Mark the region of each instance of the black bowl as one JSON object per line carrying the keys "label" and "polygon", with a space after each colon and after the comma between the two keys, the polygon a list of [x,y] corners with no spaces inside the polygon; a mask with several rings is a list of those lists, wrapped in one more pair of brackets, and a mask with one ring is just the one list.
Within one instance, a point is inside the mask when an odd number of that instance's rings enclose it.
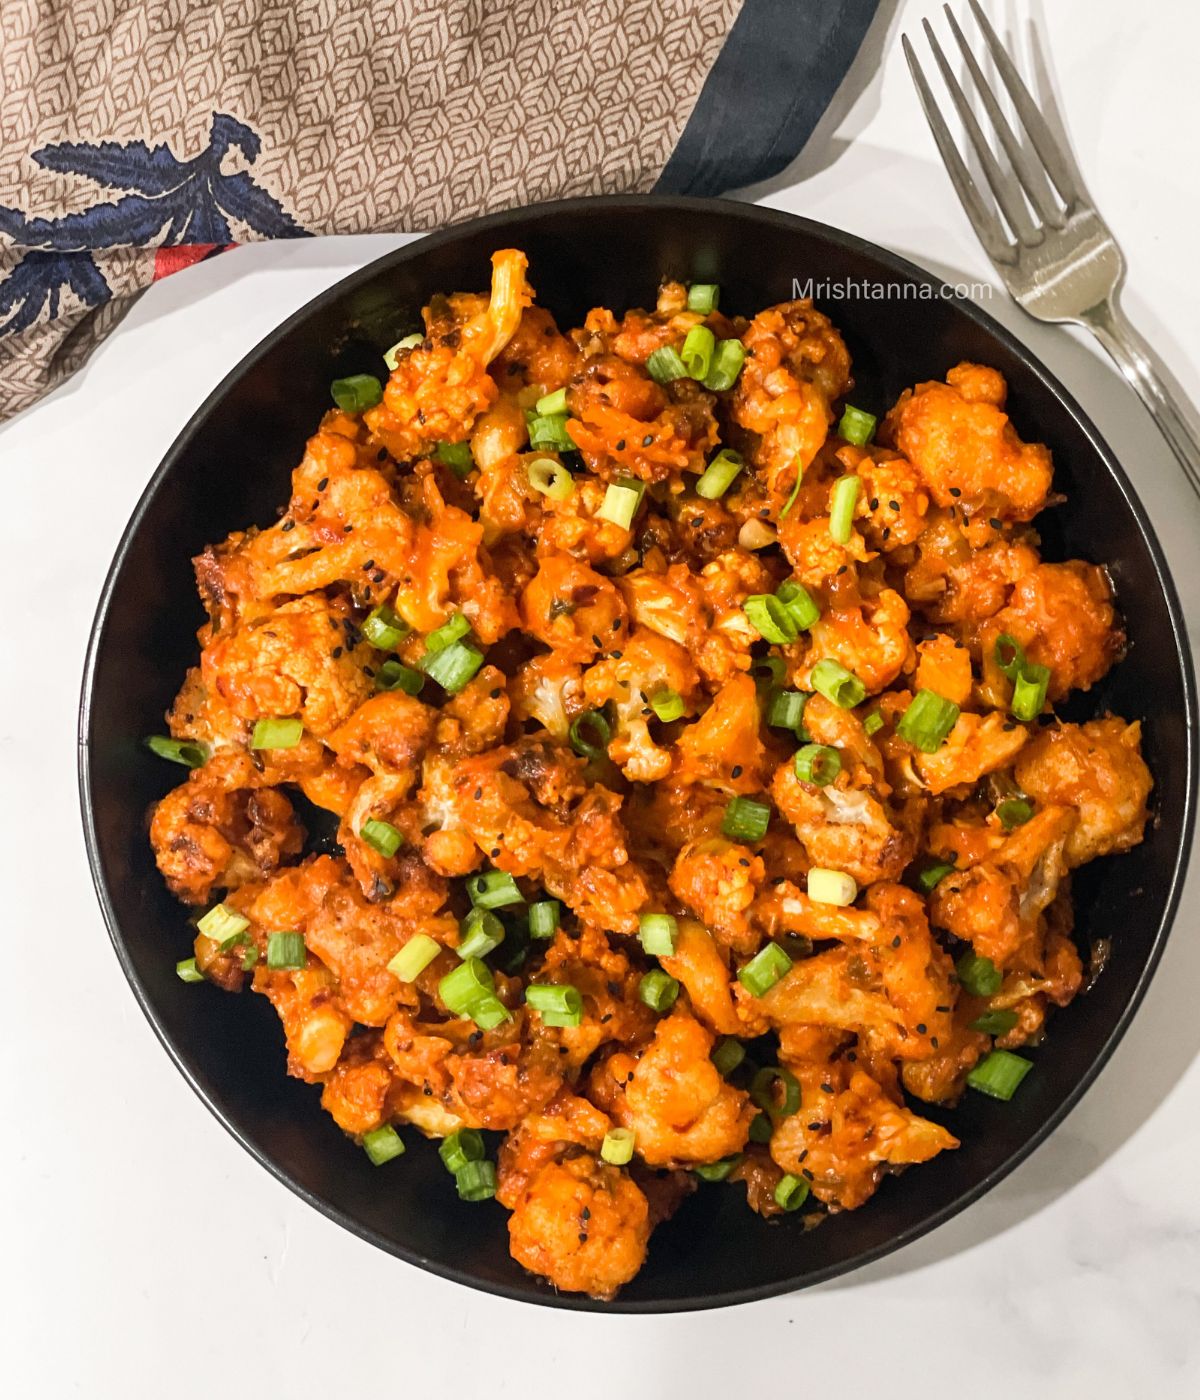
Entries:
{"label": "black bowl", "polygon": [[[293,1191],[362,1238],[436,1273],[509,1297],[568,1307],[663,1312],[736,1303],[828,1279],[907,1243],[979,1198],[1055,1128],[1108,1059],[1139,1003],[1161,953],[1180,891],[1191,834],[1196,773],[1194,680],[1178,601],[1158,544],[1124,473],[1070,395],[1004,329],[921,270],[865,242],[809,221],[739,203],[619,196],[497,215],[417,241],[342,282],[296,314],[236,367],[188,424],[153,477],[121,540],[99,605],[84,677],[79,754],[82,806],[93,877],[117,953],[145,1014],[187,1080],[236,1139]],[[281,1031],[266,999],[183,985],[173,971],[191,943],[185,916],[156,873],[146,837],[146,810],[180,775],[139,749],[139,737],[156,730],[195,651],[193,632],[202,620],[189,560],[206,544],[249,522],[271,523],[334,378],[352,371],[382,372],[381,351],[419,324],[419,309],[432,292],[486,287],[492,250],[513,245],[526,249],[539,299],[565,324],[576,324],[591,306],[651,305],[662,277],[718,281],[725,309],[750,312],[794,296],[794,280],[886,284],[891,295],[823,301],[854,354],[855,403],[878,411],[907,386],[969,358],[998,367],[1009,380],[1011,412],[1023,435],[1049,443],[1067,503],[1040,518],[1046,556],[1107,561],[1120,596],[1130,640],[1129,657],[1074,707],[1079,716],[1112,710],[1144,721],[1145,754],[1156,778],[1155,821],[1134,853],[1088,866],[1075,886],[1080,942],[1112,938],[1112,959],[1094,989],[1054,1019],[1034,1072],[1007,1106],[970,1094],[954,1112],[934,1113],[962,1138],[962,1147],[883,1185],[868,1205],[805,1233],[797,1219],[768,1224],[747,1209],[740,1189],[701,1188],[654,1237],[647,1266],[612,1305],[556,1295],[509,1260],[504,1211],[493,1205],[463,1205],[430,1144],[414,1143],[403,1161],[378,1171],[319,1108],[317,1091],[285,1076]]]}

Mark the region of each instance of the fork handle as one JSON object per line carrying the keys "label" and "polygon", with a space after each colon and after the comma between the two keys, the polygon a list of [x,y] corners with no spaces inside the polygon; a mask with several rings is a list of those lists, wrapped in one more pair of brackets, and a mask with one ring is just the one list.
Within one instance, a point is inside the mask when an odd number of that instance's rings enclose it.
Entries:
{"label": "fork handle", "polygon": [[1161,365],[1151,347],[1127,319],[1114,300],[1106,300],[1079,317],[1080,323],[1092,330],[1144,403],[1181,465],[1194,491],[1200,497],[1200,427],[1184,392]]}

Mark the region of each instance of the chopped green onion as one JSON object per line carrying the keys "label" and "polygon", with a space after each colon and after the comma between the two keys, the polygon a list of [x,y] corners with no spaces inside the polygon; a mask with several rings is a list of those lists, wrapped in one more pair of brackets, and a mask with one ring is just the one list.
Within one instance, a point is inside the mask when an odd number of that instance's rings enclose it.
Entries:
{"label": "chopped green onion", "polygon": [[644,489],[641,483],[635,484],[626,480],[608,485],[603,502],[596,513],[596,517],[613,523],[623,528],[629,528],[640,505]]}
{"label": "chopped green onion", "polygon": [[653,969],[645,974],[639,982],[638,991],[639,999],[653,1010],[666,1011],[672,1007],[678,996],[681,984],[662,969]]}
{"label": "chopped green onion", "polygon": [[786,666],[782,658],[768,655],[751,659],[750,673],[755,679],[756,685],[771,686],[778,686],[783,680],[786,674]]}
{"label": "chopped green onion", "polygon": [[769,806],[741,796],[735,796],[728,803],[722,820],[721,833],[732,840],[758,842],[764,837],[769,826],[771,810]]}
{"label": "chopped green onion", "polygon": [[257,964],[259,955],[257,946],[249,934],[243,931],[232,935],[221,942],[218,951],[222,953],[232,952],[237,946],[244,946],[246,950],[243,955],[241,964],[243,971],[251,971]]}
{"label": "chopped green onion", "polygon": [[375,648],[386,651],[395,650],[411,631],[411,627],[385,603],[372,610],[364,622],[361,629],[363,635]]}
{"label": "chopped green onion", "polygon": [[358,833],[361,839],[379,854],[389,859],[394,856],[404,842],[403,834],[393,825],[381,819],[371,818],[362,824]]}
{"label": "chopped green onion", "polygon": [[1009,633],[1001,633],[996,639],[993,650],[994,661],[998,668],[1010,681],[1014,681],[1026,665],[1025,651],[1020,642]]}
{"label": "chopped green onion", "polygon": [[834,781],[841,772],[842,765],[840,755],[837,749],[828,745],[807,744],[796,753],[794,761],[794,770],[797,778],[804,782],[823,787]]}
{"label": "chopped green onion", "polygon": [[301,969],[306,965],[306,947],[303,935],[296,931],[279,931],[269,934],[267,942],[266,959],[267,967],[272,970]]}
{"label": "chopped green onion", "polygon": [[553,450],[562,452],[575,451],[577,446],[567,430],[567,413],[550,415],[534,414],[527,415],[529,442],[533,450]]}
{"label": "chopped green onion", "polygon": [[734,1154],[712,1163],[696,1165],[693,1169],[695,1175],[705,1182],[716,1183],[726,1180],[743,1159],[743,1154]]}
{"label": "chopped green onion", "polygon": [[956,867],[951,863],[945,862],[936,862],[923,868],[916,876],[916,882],[919,889],[925,893],[930,893],[945,877],[954,872]]}
{"label": "chopped green onion", "polygon": [[431,964],[441,951],[441,945],[427,934],[419,933],[409,939],[401,949],[387,964],[387,970],[401,982],[412,983]]}
{"label": "chopped green onion", "polygon": [[425,637],[425,645],[428,653],[436,653],[444,650],[467,635],[472,627],[469,621],[462,612],[455,612],[446,621]]}
{"label": "chopped green onion", "polygon": [[658,383],[663,385],[688,377],[688,372],[676,349],[670,346],[663,346],[651,353],[646,362],[647,373]]}
{"label": "chopped green onion", "polygon": [[785,603],[775,594],[749,595],[744,601],[743,610],[749,622],[764,639],[773,644],[784,645],[796,641],[799,631],[795,618]]}
{"label": "chopped green onion", "polygon": [[971,1029],[994,1036],[1004,1035],[1015,1027],[1018,1021],[1018,1016],[1016,1012],[1008,1009],[999,1009],[986,1011],[969,1023]]}
{"label": "chopped green onion", "polygon": [[1016,677],[1010,709],[1015,718],[1024,722],[1030,722],[1037,718],[1045,706],[1051,672],[1046,666],[1027,662]]}
{"label": "chopped green onion", "polygon": [[484,654],[473,645],[460,641],[452,643],[442,650],[427,654],[422,658],[421,665],[426,674],[450,694],[456,694],[462,690],[480,669],[484,661]]}
{"label": "chopped green onion", "polygon": [[485,1145],[482,1135],[477,1129],[465,1127],[456,1130],[445,1138],[438,1147],[438,1154],[445,1168],[452,1174],[456,1174],[471,1162],[484,1160],[485,1154]]}
{"label": "chopped green onion", "polygon": [[694,283],[689,286],[687,294],[687,307],[689,311],[707,315],[716,310],[719,302],[719,284]]}
{"label": "chopped green onion", "polygon": [[798,497],[803,478],[803,468],[798,465],[796,480],[785,504],[781,510],[778,518],[779,522],[784,521],[793,507]]}
{"label": "chopped green onion", "polygon": [[568,413],[567,396],[567,390],[565,386],[539,398],[535,405],[535,413],[540,416],[551,416],[562,415]]}
{"label": "chopped green onion", "polygon": [[675,951],[675,941],[678,930],[678,920],[673,916],[661,912],[639,915],[639,937],[642,948],[647,954],[657,957],[672,956]]}
{"label": "chopped green onion", "polygon": [[803,1178],[790,1174],[785,1174],[777,1184],[774,1193],[774,1201],[786,1212],[791,1213],[800,1208],[809,1196],[810,1188],[808,1181]]}
{"label": "chopped green onion", "polygon": [[156,735],[145,738],[144,742],[147,748],[156,755],[192,769],[203,766],[211,754],[207,744],[193,740],[181,740]]}
{"label": "chopped green onion", "polygon": [[570,498],[575,488],[574,480],[567,468],[555,460],[543,457],[529,461],[526,465],[526,473],[531,486],[540,493],[555,501],[564,501]]}
{"label": "chopped green onion", "polygon": [[737,972],[738,979],[754,997],[762,997],[792,968],[792,960],[778,944],[769,942]]}
{"label": "chopped green onion", "polygon": [[[751,1099],[759,1108],[768,1113],[774,1124],[798,1112],[801,1104],[801,1088],[794,1074],[782,1066],[771,1066],[759,1069],[752,1079],[749,1092]],[[782,1093],[777,1093],[776,1086],[780,1086]]]}
{"label": "chopped green onion", "polygon": [[980,956],[969,950],[958,959],[956,966],[956,972],[959,982],[969,994],[979,997],[992,997],[998,993],[1002,984],[1002,975],[990,958]]}
{"label": "chopped green onion", "polygon": [[847,404],[839,424],[838,433],[846,441],[857,446],[864,447],[870,442],[877,424],[877,417]]}
{"label": "chopped green onion", "polygon": [[830,522],[830,534],[835,542],[844,545],[848,543],[852,534],[854,513],[858,498],[861,484],[860,478],[854,474],[841,477],[836,483],[832,491]]}
{"label": "chopped green onion", "polygon": [[474,469],[474,463],[469,442],[437,442],[434,454],[438,461],[451,468],[455,475],[463,479]]}
{"label": "chopped green onion", "polygon": [[361,1144],[373,1165],[379,1166],[405,1153],[405,1145],[393,1126],[384,1125],[361,1135]]}
{"label": "chopped green onion", "polygon": [[1023,798],[1010,798],[1001,802],[996,809],[996,814],[1005,831],[1010,831],[1028,822],[1034,814],[1034,809],[1031,802]]}
{"label": "chopped green onion", "polygon": [[574,986],[554,984],[530,984],[526,989],[525,1002],[539,1013],[544,1024],[549,1027],[577,1027],[582,1023],[583,1001],[581,993]]}
{"label": "chopped green onion", "polygon": [[803,715],[810,696],[810,692],[787,690],[776,690],[770,697],[766,718],[768,726],[788,729],[799,736],[804,732]]}
{"label": "chopped green onion", "polygon": [[605,757],[612,730],[607,717],[599,710],[590,710],[582,713],[571,724],[568,733],[569,740],[576,753],[591,759],[600,759]]}
{"label": "chopped green onion", "polygon": [[301,719],[293,717],[259,719],[254,726],[251,739],[251,748],[256,750],[265,749],[287,749],[295,747],[300,741],[303,733],[303,724]]}
{"label": "chopped green onion", "polygon": [[708,465],[695,486],[696,493],[703,498],[712,500],[720,498],[727,490],[742,469],[743,461],[741,455],[729,449],[722,449]]}
{"label": "chopped green onion", "polygon": [[338,407],[347,413],[359,413],[380,403],[383,396],[383,389],[381,383],[375,376],[364,374],[357,374],[333,381],[330,387],[331,396]]}
{"label": "chopped green onion", "polygon": [[772,1137],[773,1129],[770,1118],[764,1113],[759,1113],[751,1122],[749,1130],[749,1139],[753,1142],[762,1144],[769,1143]]}
{"label": "chopped green onion", "polygon": [[929,689],[919,689],[896,725],[896,734],[921,752],[928,754],[935,753],[946,740],[958,720],[961,707]]}
{"label": "chopped green onion", "polygon": [[471,877],[467,883],[468,893],[474,907],[486,910],[521,904],[525,901],[511,873],[494,869]]}
{"label": "chopped green onion", "polygon": [[680,694],[675,690],[665,687],[650,697],[650,705],[658,719],[664,722],[672,722],[682,717],[685,712],[685,704]]}
{"label": "chopped green onion", "polygon": [[976,1090],[1001,1101],[1009,1101],[1033,1065],[1031,1061],[1005,1050],[992,1050],[967,1076],[967,1084]]}
{"label": "chopped green onion", "polygon": [[722,1075],[726,1077],[739,1067],[746,1057],[745,1047],[740,1040],[732,1037],[726,1037],[715,1046],[710,1057],[714,1065]]}
{"label": "chopped green onion", "polygon": [[493,1163],[486,1160],[470,1161],[454,1174],[459,1198],[469,1202],[477,1202],[493,1198],[496,1192],[496,1171]]}
{"label": "chopped green onion", "polygon": [[601,1160],[615,1166],[627,1165],[632,1159],[636,1142],[636,1133],[631,1129],[619,1127],[611,1129],[605,1134],[600,1151]]}
{"label": "chopped green onion", "polygon": [[198,969],[195,956],[176,962],[176,976],[185,983],[195,983],[205,981],[204,975]]}
{"label": "chopped green onion", "polygon": [[696,380],[704,380],[710,371],[716,343],[714,333],[705,325],[697,325],[690,330],[685,338],[680,354],[681,359],[689,376]]}
{"label": "chopped green onion", "polygon": [[847,907],[853,903],[858,893],[858,887],[853,877],[846,872],[813,866],[809,871],[807,877],[807,895],[813,902],[840,907]]}
{"label": "chopped green onion", "polygon": [[884,721],[881,712],[876,710],[868,714],[863,721],[863,728],[866,735],[870,737],[882,729],[884,725]]}
{"label": "chopped green onion", "polygon": [[803,585],[793,580],[789,580],[782,584],[775,595],[791,615],[800,630],[809,630],[820,617],[820,608]]}
{"label": "chopped green onion", "polygon": [[742,368],[746,353],[745,348],[740,340],[731,338],[718,341],[716,345],[709,371],[703,381],[704,387],[714,392],[721,392],[732,388]]}
{"label": "chopped green onion", "polygon": [[553,938],[558,929],[560,921],[560,903],[555,900],[545,900],[530,904],[528,912],[529,933],[532,939],[544,940]]}
{"label": "chopped green onion", "polygon": [[479,1028],[486,1030],[493,1029],[510,1019],[510,1012],[493,992],[482,997],[473,1006],[469,1014]]}
{"label": "chopped green onion", "polygon": [[460,941],[455,951],[461,959],[483,958],[499,947],[504,940],[506,931],[499,918],[487,908],[474,907],[460,924]]}
{"label": "chopped green onion", "polygon": [[470,958],[439,980],[438,995],[451,1014],[462,1016],[471,1015],[473,1010],[485,997],[494,996],[494,978],[489,968],[480,959]]}
{"label": "chopped green onion", "polygon": [[249,928],[250,920],[227,904],[218,903],[197,921],[197,928],[200,933],[214,941],[221,942],[243,932]]}
{"label": "chopped green onion", "polygon": [[866,687],[860,679],[835,660],[827,658],[821,660],[811,669],[810,681],[814,689],[840,708],[847,709],[854,708],[866,698]]}
{"label": "chopped green onion", "polygon": [[376,689],[382,691],[401,691],[410,695],[418,695],[423,686],[425,678],[421,673],[393,658],[389,658],[378,667],[375,677]]}
{"label": "chopped green onion", "polygon": [[423,343],[424,337],[421,333],[413,333],[404,337],[383,353],[383,358],[388,370],[394,372],[397,367],[400,353],[410,350]]}

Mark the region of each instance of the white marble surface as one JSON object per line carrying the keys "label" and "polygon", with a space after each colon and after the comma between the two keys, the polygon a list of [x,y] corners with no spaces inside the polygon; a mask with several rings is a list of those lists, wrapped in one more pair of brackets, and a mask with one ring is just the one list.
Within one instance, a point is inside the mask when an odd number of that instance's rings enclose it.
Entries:
{"label": "white marble surface", "polygon": [[[441,1381],[493,1395],[672,1396],[863,1394],[874,1387],[896,1400],[951,1392],[1121,1400],[1139,1388],[1163,1398],[1200,1394],[1200,1129],[1200,946],[1195,931],[1199,887],[1193,879],[1163,966],[1135,1025],[1095,1087],[1050,1142],[980,1205],[912,1247],[832,1286],[720,1313],[649,1319],[564,1315],[492,1299],[418,1273],[340,1231],[273,1181],[229,1139],[182,1083],[140,1015],[109,948],[88,878],[76,813],[74,736],[77,681],[93,607],[113,547],[144,481],[194,407],[247,348],[313,294],[401,240],[383,237],[243,249],[155,287],[79,378],[0,432],[5,619],[0,638],[5,1007],[0,1032],[7,1072],[0,1167],[0,1310],[5,1393],[17,1397],[340,1397],[373,1392],[427,1393]],[[1059,0],[1031,5],[991,0],[992,10],[1024,46],[1031,14],[1053,57],[1054,84],[1082,165],[1132,264],[1127,306],[1194,394],[1200,394],[1200,301],[1194,269],[1200,174],[1189,143],[1200,115],[1187,64],[1200,46],[1200,10],[1189,0]],[[924,131],[898,47],[898,32],[936,7],[917,2],[880,27],[872,47],[884,57],[821,150],[758,198],[864,234],[937,270],[991,278]],[[1149,423],[1105,362],[1068,332],[1031,324],[997,296],[990,307],[1066,381],[1121,454],[1161,534],[1190,616],[1200,617],[1199,510]]]}

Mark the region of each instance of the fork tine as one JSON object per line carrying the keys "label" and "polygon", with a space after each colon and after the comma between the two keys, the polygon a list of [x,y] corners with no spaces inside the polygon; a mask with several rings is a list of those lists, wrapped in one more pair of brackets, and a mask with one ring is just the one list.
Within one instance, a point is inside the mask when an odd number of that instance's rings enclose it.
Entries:
{"label": "fork tine", "polygon": [[943,8],[982,103],[1029,202],[1043,220],[1056,228],[1064,227],[1066,220],[1055,199],[1043,168],[1033,162],[1016,137],[964,36],[951,5],[947,3]]}
{"label": "fork tine", "polygon": [[983,199],[971,174],[956,147],[950,131],[942,117],[919,62],[907,35],[902,35],[902,47],[925,115],[949,176],[970,221],[985,250],[993,262],[1011,263],[1015,251],[994,212]]}
{"label": "fork tine", "polygon": [[1014,179],[1002,170],[954,73],[928,20],[923,20],[922,24],[929,44],[953,103],[963,124],[990,187],[1010,228],[1020,242],[1038,243],[1040,236],[1028,213]]}
{"label": "fork tine", "polygon": [[1063,200],[1069,206],[1082,198],[1076,185],[1069,162],[1020,76],[1012,60],[1004,48],[977,0],[967,0],[1012,101],[1036,151]]}

